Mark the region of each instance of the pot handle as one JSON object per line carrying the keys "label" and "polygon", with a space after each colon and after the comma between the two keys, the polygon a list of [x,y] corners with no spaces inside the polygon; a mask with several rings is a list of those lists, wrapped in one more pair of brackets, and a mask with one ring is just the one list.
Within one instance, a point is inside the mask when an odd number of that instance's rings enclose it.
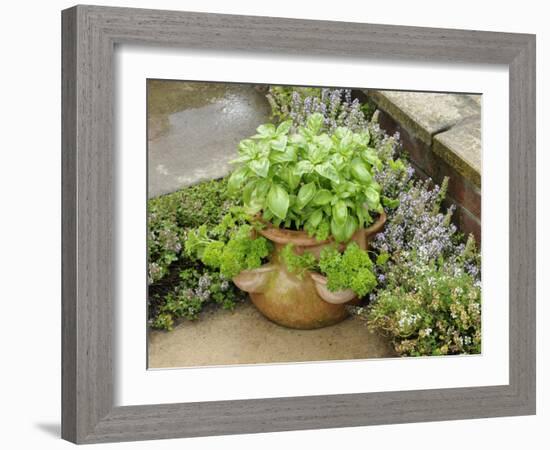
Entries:
{"label": "pot handle", "polygon": [[315,272],[311,272],[310,275],[314,283],[317,292],[320,298],[328,303],[335,304],[343,304],[349,302],[357,297],[354,291],[347,289],[339,291],[334,292],[330,291],[327,287],[327,281],[326,277],[320,274]]}
{"label": "pot handle", "polygon": [[240,289],[245,292],[252,293],[263,293],[267,285],[272,273],[275,268],[270,262],[256,269],[243,271],[233,278],[234,284]]}

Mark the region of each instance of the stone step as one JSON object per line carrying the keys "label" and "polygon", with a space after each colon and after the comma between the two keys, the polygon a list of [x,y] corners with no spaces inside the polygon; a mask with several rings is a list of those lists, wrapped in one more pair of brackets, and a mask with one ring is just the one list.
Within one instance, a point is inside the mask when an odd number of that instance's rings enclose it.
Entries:
{"label": "stone step", "polygon": [[453,167],[465,178],[479,188],[481,187],[481,119],[479,115],[468,118],[457,124],[448,130],[435,135],[433,139],[433,151]]}

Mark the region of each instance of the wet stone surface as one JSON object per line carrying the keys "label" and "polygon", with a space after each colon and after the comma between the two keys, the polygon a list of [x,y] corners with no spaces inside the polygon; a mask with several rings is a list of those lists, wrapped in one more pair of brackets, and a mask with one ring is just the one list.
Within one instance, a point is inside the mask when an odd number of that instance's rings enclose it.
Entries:
{"label": "wet stone surface", "polygon": [[218,178],[228,174],[231,169],[229,162],[236,157],[238,142],[254,133],[257,126],[269,120],[270,109],[261,88],[249,85],[185,82],[170,82],[151,80],[148,85],[148,194],[149,198],[175,191],[183,187],[208,179]]}

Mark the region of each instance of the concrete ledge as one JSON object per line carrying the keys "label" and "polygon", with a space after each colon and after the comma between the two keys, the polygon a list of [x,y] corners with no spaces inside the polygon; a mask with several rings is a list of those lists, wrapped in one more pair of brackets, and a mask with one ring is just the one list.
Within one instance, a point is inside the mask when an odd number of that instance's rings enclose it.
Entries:
{"label": "concrete ledge", "polygon": [[453,167],[464,177],[480,188],[481,184],[481,120],[480,116],[475,116],[464,121],[451,128],[450,130],[435,135],[433,139],[433,151]]}
{"label": "concrete ledge", "polygon": [[473,116],[480,116],[480,105],[471,95],[391,91],[380,91],[368,90],[367,95],[371,97],[379,107],[391,116],[404,127],[427,145],[431,145],[433,136],[447,130]]}

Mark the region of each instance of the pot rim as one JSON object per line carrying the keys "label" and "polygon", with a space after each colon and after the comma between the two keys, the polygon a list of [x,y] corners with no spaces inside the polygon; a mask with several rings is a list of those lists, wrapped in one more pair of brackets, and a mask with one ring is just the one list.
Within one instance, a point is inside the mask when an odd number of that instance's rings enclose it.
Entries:
{"label": "pot rim", "polygon": [[[265,227],[267,228],[258,230],[261,235],[273,242],[280,244],[285,244],[292,243],[298,246],[305,247],[323,245],[331,243],[335,241],[333,236],[331,235],[325,240],[319,241],[314,237],[310,237],[306,231],[302,230],[292,230],[284,228],[276,228],[269,222],[257,217],[257,219],[267,226]],[[375,222],[367,228],[355,230],[357,232],[362,230],[368,236],[376,233],[381,230],[385,223],[387,218],[385,211],[382,210]]]}

